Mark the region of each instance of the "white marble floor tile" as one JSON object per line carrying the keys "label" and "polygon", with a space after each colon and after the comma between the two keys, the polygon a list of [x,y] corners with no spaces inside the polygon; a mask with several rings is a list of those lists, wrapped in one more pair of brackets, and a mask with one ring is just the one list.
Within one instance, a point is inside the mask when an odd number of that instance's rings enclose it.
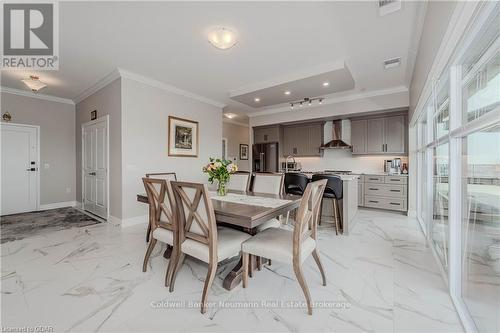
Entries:
{"label": "white marble floor tile", "polygon": [[50,326],[57,332],[88,332],[92,331],[115,332],[158,332],[162,331],[205,332],[266,331],[291,332],[455,332],[463,330],[435,262],[416,221],[403,215],[369,210],[359,210],[357,223],[349,236],[336,236],[332,225],[327,223],[321,226],[318,233],[320,253],[327,277],[327,286],[322,286],[319,271],[311,257],[304,262],[304,274],[316,307],[312,316],[307,315],[302,292],[296,280],[291,266],[276,262],[253,275],[246,290],[239,286],[230,292],[222,288],[223,277],[236,263],[235,259],[221,266],[209,294],[210,307],[206,314],[202,315],[197,304],[200,300],[207,268],[204,263],[188,258],[179,273],[174,292],[170,294],[164,284],[167,261],[162,255],[164,248],[156,247],[146,273],[142,273],[142,260],[146,249],[145,226],[136,226],[123,229],[107,224],[65,230],[1,244],[1,310],[3,327]]}

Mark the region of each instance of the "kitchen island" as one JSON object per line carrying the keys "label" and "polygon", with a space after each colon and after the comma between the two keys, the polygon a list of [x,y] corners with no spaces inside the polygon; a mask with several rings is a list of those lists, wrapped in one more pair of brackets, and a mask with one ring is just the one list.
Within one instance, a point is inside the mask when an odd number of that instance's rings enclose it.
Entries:
{"label": "kitchen island", "polygon": [[[358,211],[358,185],[359,175],[350,175],[334,174],[340,177],[343,182],[343,198],[339,200],[339,204],[343,234],[346,235],[353,229],[355,221],[355,217]],[[334,223],[335,219],[335,212],[334,212],[332,200],[324,198],[323,200],[322,207],[321,222],[325,222]],[[308,176],[311,179],[313,174],[333,174],[326,172],[299,172]]]}

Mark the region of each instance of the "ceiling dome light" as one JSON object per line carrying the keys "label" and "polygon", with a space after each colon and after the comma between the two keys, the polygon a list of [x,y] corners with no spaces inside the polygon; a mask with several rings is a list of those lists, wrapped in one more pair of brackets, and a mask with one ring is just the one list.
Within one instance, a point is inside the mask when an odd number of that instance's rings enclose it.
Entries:
{"label": "ceiling dome light", "polygon": [[289,95],[292,93],[289,91],[285,91],[284,93],[285,95]]}
{"label": "ceiling dome light", "polygon": [[253,100],[256,102],[260,102],[260,98],[258,97],[257,97]]}
{"label": "ceiling dome light", "polygon": [[236,33],[228,28],[223,27],[219,27],[214,29],[209,32],[208,37],[209,42],[214,46],[219,49],[225,50],[230,48],[234,46],[238,42]]}
{"label": "ceiling dome light", "polygon": [[44,82],[40,81],[38,76],[32,75],[27,79],[20,80],[34,92],[37,92],[47,86]]}
{"label": "ceiling dome light", "polygon": [[329,86],[329,82],[323,82],[322,86],[323,85],[325,87]]}
{"label": "ceiling dome light", "polygon": [[232,119],[236,117],[237,115],[233,113],[225,113],[224,116],[229,119]]}

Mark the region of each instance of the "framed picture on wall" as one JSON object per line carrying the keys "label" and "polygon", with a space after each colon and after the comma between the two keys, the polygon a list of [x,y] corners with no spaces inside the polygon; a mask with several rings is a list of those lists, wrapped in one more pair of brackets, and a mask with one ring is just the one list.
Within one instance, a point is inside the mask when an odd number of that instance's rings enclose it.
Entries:
{"label": "framed picture on wall", "polygon": [[97,110],[93,110],[92,112],[91,110],[91,120],[96,120],[97,118]]}
{"label": "framed picture on wall", "polygon": [[249,145],[245,144],[240,144],[239,155],[240,160],[248,160],[248,153]]}
{"label": "framed picture on wall", "polygon": [[180,118],[169,116],[168,121],[168,156],[187,157],[198,157],[199,139],[199,135],[198,122]]}

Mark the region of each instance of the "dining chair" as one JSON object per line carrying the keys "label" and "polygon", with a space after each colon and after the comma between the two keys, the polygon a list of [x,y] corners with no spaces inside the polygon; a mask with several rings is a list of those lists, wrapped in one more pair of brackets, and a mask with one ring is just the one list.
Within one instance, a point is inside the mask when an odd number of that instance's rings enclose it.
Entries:
{"label": "dining chair", "polygon": [[251,237],[249,234],[234,229],[222,227],[217,227],[214,209],[209,194],[206,184],[171,181],[177,209],[179,221],[179,238],[181,246],[173,249],[176,251],[174,267],[170,284],[170,292],[174,291],[174,286],[177,275],[181,267],[186,254],[208,263],[208,270],[202,295],[201,306],[201,314],[206,312],[208,290],[210,289],[214,279],[218,263],[224,260],[235,256],[239,256],[241,252],[241,243]]}
{"label": "dining chair", "polygon": [[250,180],[250,176],[251,176],[250,172],[242,171],[237,171],[236,173],[232,174],[229,181],[226,186],[227,190],[246,191],[244,192],[249,191]]}
{"label": "dining chair", "polygon": [[[260,193],[278,195],[283,194],[284,173],[257,173],[254,175],[252,191],[255,193]],[[279,227],[281,224],[279,220],[275,218],[270,220],[263,223],[257,227],[257,233],[271,227]]]}
{"label": "dining chair", "polygon": [[[175,253],[175,249],[179,247],[178,236],[177,212],[172,190],[171,183],[163,179],[150,178],[146,177],[142,179],[145,187],[150,207],[151,207],[152,218],[150,218],[151,238],[144,258],[143,267],[143,272],[146,272],[149,259],[157,241],[173,246],[173,253]],[[165,286],[169,285],[172,268],[172,263],[175,258],[173,254],[169,261],[165,278]]]}
{"label": "dining chair", "polygon": [[301,268],[303,262],[312,254],[321,274],[322,278],[323,286],[326,286],[326,276],[317,249],[317,227],[322,196],[328,180],[320,180],[308,184],[302,198],[297,214],[297,218],[295,222],[293,231],[280,228],[269,228],[257,234],[242,244],[243,272],[243,288],[246,288],[248,283],[248,265],[250,254],[292,264],[296,277],[305,296],[308,309],[308,314],[312,315],[311,297]]}
{"label": "dining chair", "polygon": [[[339,230],[343,229],[342,216],[340,210],[340,205],[339,201],[343,199],[343,182],[340,177],[336,175],[320,174],[314,174],[312,177],[312,181],[315,181],[325,179],[327,180],[327,184],[322,198],[332,199],[334,220],[336,234],[338,235]],[[318,223],[321,224],[321,219]]]}
{"label": "dining chair", "polygon": [[[147,178],[164,179],[168,181],[177,180],[176,173],[174,172],[165,172],[163,173],[148,173],[145,175]],[[149,242],[151,231],[151,223],[149,223],[148,226],[146,238],[146,242]],[[151,205],[149,214],[150,220],[153,215],[152,213],[151,215]]]}

